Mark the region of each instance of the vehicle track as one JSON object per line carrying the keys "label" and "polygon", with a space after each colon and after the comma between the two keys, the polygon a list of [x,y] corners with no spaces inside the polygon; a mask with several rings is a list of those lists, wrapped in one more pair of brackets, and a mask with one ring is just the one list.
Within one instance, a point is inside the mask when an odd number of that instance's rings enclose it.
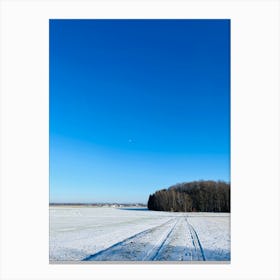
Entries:
{"label": "vehicle track", "polygon": [[192,260],[196,260],[199,261],[201,260],[205,261],[206,260],[203,248],[200,241],[197,233],[194,228],[189,222],[187,217],[185,217],[192,241],[193,246],[192,255]]}
{"label": "vehicle track", "polygon": [[146,257],[143,258],[143,260],[151,260],[149,261],[157,260],[161,253],[161,252],[166,245],[167,244],[168,244],[176,226],[177,226],[179,220],[177,219],[176,223],[174,225],[168,233],[164,238],[159,240],[155,246],[153,247],[151,251],[146,254]]}
{"label": "vehicle track", "polygon": [[[176,218],[171,218],[166,222],[158,226],[150,228],[146,230],[142,231],[111,246],[87,257],[82,260],[85,261],[116,261],[120,260],[125,261],[125,260],[132,261],[138,260],[142,261],[144,260],[148,261],[153,260],[164,243],[173,230],[178,221]],[[156,244],[152,245],[150,242],[151,238],[153,240],[157,240]]]}
{"label": "vehicle track", "polygon": [[109,247],[87,257],[82,260],[84,261],[205,261],[205,257],[203,249],[197,233],[194,228],[189,222],[187,216],[182,216],[180,217],[174,217],[160,225],[148,229],[140,232],[112,245]]}
{"label": "vehicle track", "polygon": [[178,217],[175,225],[173,229],[162,244],[153,260],[160,261],[191,261],[191,253],[192,245],[185,219],[184,217]]}

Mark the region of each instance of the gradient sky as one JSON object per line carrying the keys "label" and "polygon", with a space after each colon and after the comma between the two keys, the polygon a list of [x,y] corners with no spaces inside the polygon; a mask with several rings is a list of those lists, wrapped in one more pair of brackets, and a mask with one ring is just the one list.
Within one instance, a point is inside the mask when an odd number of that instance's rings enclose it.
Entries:
{"label": "gradient sky", "polygon": [[203,179],[230,180],[230,20],[50,20],[50,202],[147,202],[149,194],[179,182]]}

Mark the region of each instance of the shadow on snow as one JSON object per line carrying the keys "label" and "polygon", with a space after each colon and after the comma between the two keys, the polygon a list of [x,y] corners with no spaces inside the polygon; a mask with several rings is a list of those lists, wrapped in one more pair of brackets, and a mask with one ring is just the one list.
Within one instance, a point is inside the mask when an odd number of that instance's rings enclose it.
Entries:
{"label": "shadow on snow", "polygon": [[[117,262],[150,261],[159,261],[194,262],[203,262],[202,256],[200,251],[196,251],[193,247],[175,246],[168,244],[164,245],[162,249],[147,257],[147,252],[151,252],[155,246],[149,242],[141,242],[135,246],[132,242],[126,245],[122,245],[119,243],[115,244],[110,247],[95,253],[86,257],[81,261],[96,261],[100,262],[113,261]],[[230,261],[230,251],[221,249],[211,250],[203,248],[203,250],[205,257],[205,261],[215,261],[213,262],[222,261]]]}

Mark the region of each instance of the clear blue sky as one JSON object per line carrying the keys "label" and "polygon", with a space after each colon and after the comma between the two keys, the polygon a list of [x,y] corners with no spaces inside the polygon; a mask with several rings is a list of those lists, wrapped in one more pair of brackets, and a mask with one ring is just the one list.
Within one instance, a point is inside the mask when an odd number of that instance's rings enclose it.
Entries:
{"label": "clear blue sky", "polygon": [[202,179],[230,180],[230,20],[50,20],[50,202],[146,202],[150,193],[180,182]]}

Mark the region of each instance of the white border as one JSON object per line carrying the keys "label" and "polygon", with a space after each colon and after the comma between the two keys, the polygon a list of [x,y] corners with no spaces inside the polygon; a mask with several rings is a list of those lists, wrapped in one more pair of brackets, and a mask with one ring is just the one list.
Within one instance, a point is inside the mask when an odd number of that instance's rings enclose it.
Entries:
{"label": "white border", "polygon": [[[0,2],[1,34],[1,203],[1,279],[163,279],[279,279],[279,174],[279,57],[279,1],[238,1],[234,0],[224,1],[180,1],[176,0],[126,1],[49,1],[43,0],[31,1],[23,0],[19,1],[8,0]],[[232,57],[231,126],[231,171],[232,193],[232,259],[230,265],[49,265],[48,260],[48,22],[50,18],[231,18]]]}

